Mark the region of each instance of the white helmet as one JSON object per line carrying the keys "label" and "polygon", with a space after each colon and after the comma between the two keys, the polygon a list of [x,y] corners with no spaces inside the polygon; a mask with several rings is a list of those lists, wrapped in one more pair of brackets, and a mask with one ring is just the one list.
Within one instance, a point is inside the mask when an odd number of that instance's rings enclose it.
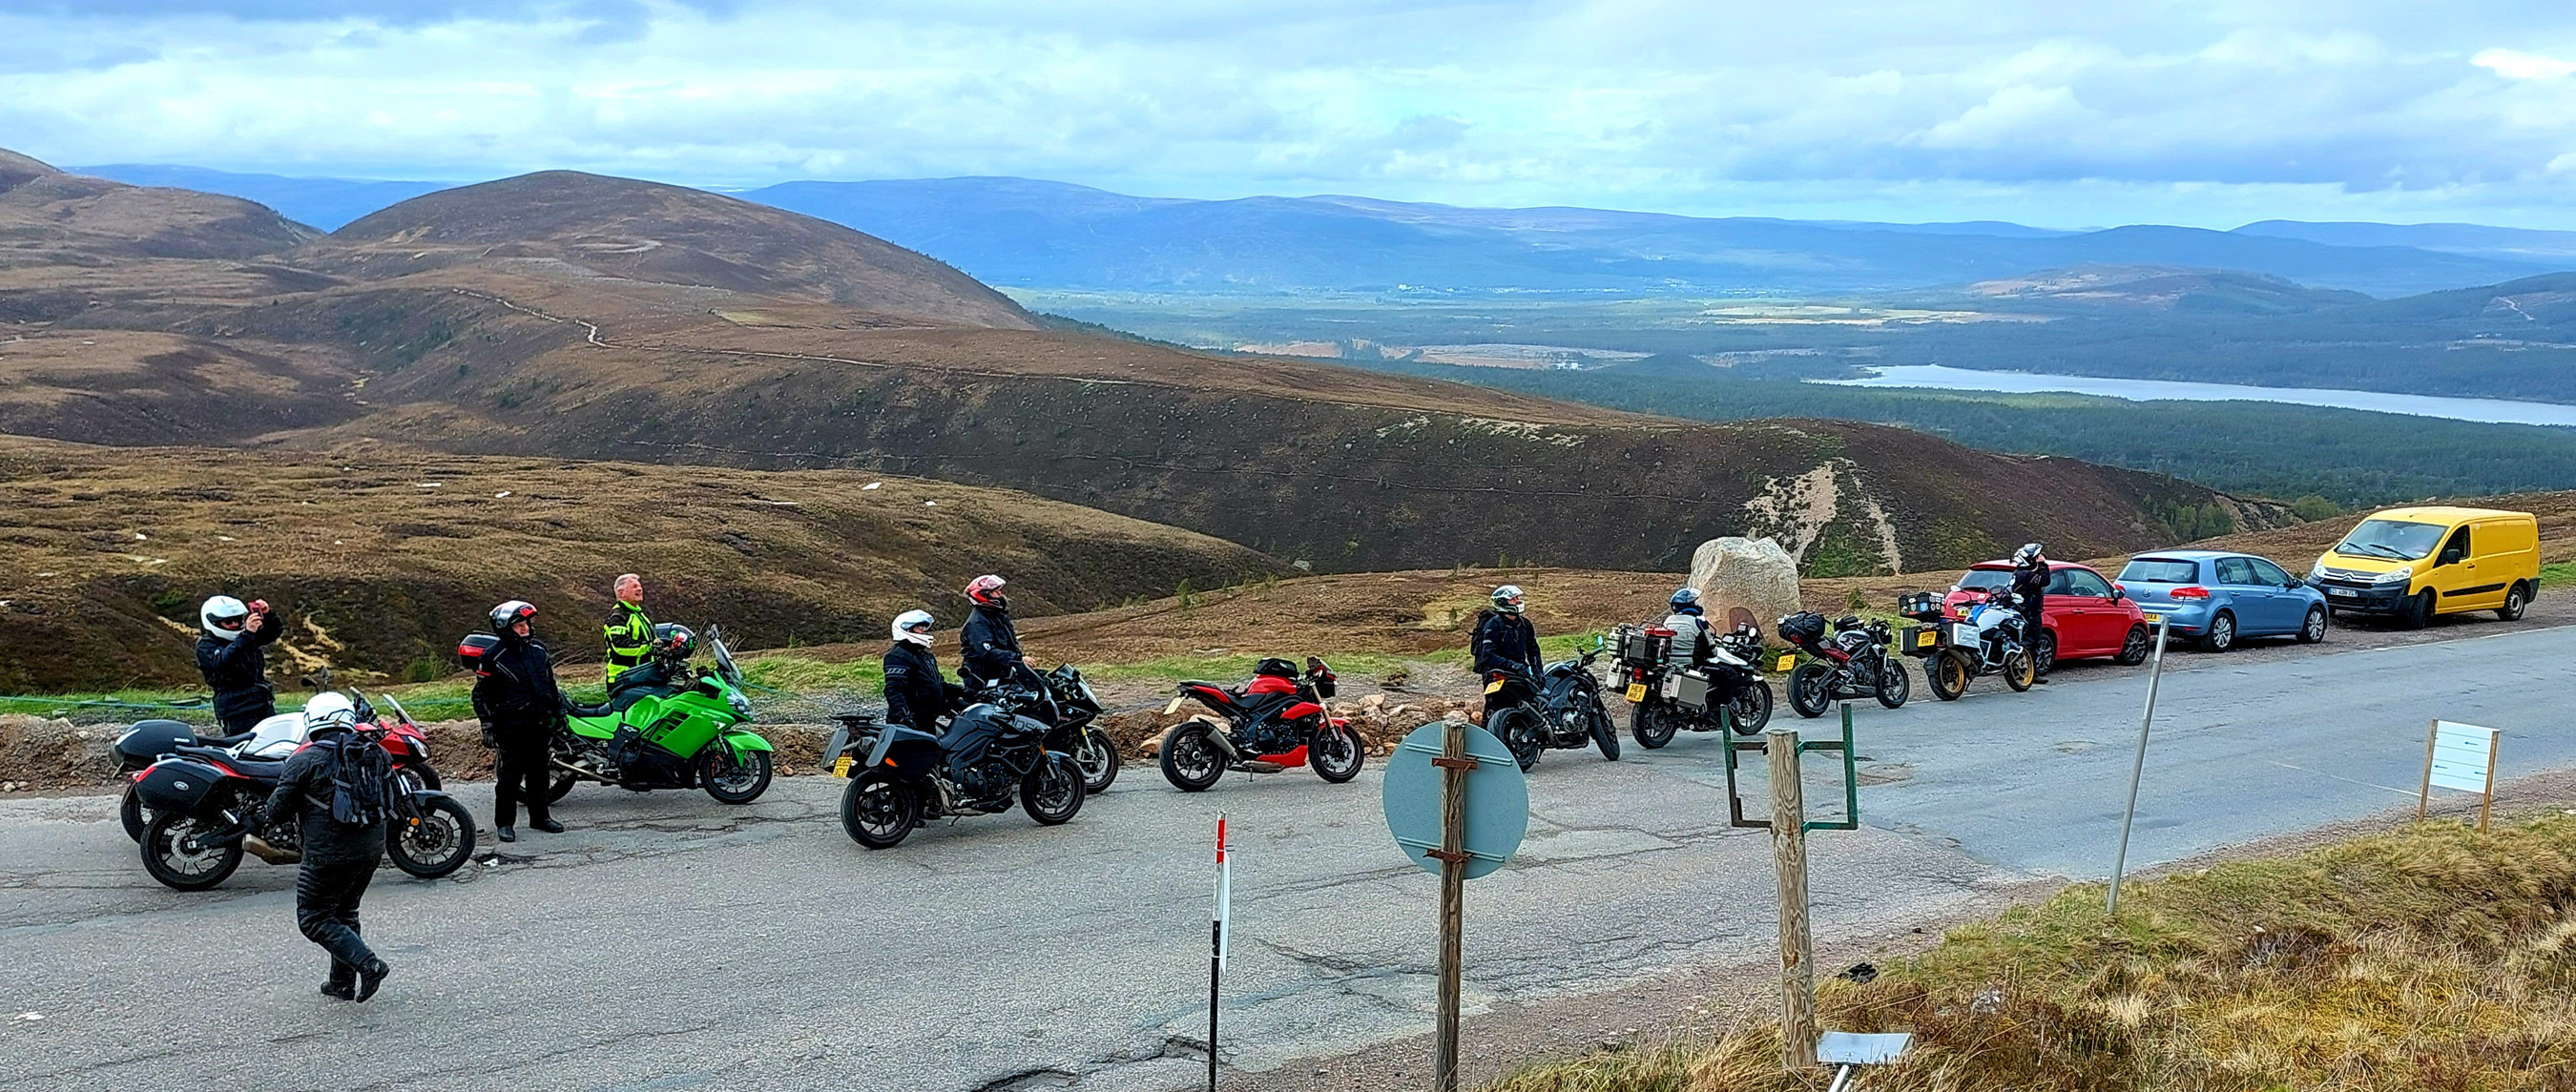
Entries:
{"label": "white helmet", "polygon": [[2036,542],[2023,544],[2013,555],[2013,561],[2017,564],[2025,565],[2034,564],[2043,556],[2041,543]]}
{"label": "white helmet", "polygon": [[328,727],[353,728],[356,722],[356,710],[350,699],[335,691],[326,691],[318,694],[308,701],[303,709],[304,725],[308,735]]}
{"label": "white helmet", "polygon": [[911,642],[927,648],[932,644],[933,638],[930,628],[934,621],[933,616],[926,611],[917,609],[904,612],[894,619],[890,628],[892,639],[898,642]]}
{"label": "white helmet", "polygon": [[200,611],[201,626],[207,633],[225,641],[236,640],[241,634],[250,609],[240,599],[226,595],[216,595],[204,601]]}

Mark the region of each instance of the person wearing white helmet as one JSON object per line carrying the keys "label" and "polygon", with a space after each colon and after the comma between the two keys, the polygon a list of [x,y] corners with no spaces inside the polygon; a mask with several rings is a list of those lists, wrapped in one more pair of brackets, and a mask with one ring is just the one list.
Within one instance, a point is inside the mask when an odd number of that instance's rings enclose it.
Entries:
{"label": "person wearing white helmet", "polygon": [[898,615],[890,626],[891,645],[883,656],[883,677],[888,723],[899,724],[921,731],[937,733],[936,718],[956,712],[964,704],[965,690],[943,678],[933,651],[933,616],[917,608]]}
{"label": "person wearing white helmet", "polygon": [[309,700],[302,713],[309,740],[286,761],[266,808],[274,829],[296,822],[302,833],[302,852],[296,884],[296,922],[301,933],[331,956],[331,968],[319,992],[331,998],[362,1002],[374,995],[389,969],[360,936],[359,907],[385,848],[390,763],[379,743],[355,732],[357,713],[349,697],[326,691]]}
{"label": "person wearing white helmet", "polygon": [[2015,567],[2010,590],[2024,621],[2023,631],[2031,645],[2037,682],[2045,683],[2050,662],[2040,661],[2036,653],[2044,631],[2044,600],[2046,588],[2052,580],[2053,566],[2044,555],[2041,543],[2030,542],[2017,549],[2011,558]]}
{"label": "person wearing white helmet", "polygon": [[987,686],[1014,678],[1022,666],[1022,654],[1006,597],[1002,590],[1007,582],[999,576],[989,574],[977,577],[967,585],[964,594],[973,605],[973,612],[961,629],[961,678],[971,687]]}
{"label": "person wearing white helmet", "polygon": [[226,735],[244,732],[275,713],[273,690],[266,677],[264,648],[278,638],[282,628],[264,600],[243,601],[225,594],[205,599],[200,612],[202,634],[196,646],[196,657],[203,679],[212,692],[212,710]]}
{"label": "person wearing white helmet", "polygon": [[1496,671],[1507,672],[1506,684],[1499,690],[1486,693],[1485,712],[1488,718],[1497,710],[1519,704],[1535,696],[1527,682],[1542,673],[1542,658],[1534,628],[1525,615],[1524,592],[1516,585],[1505,584],[1491,592],[1491,607],[1480,613],[1471,639],[1474,667],[1480,676]]}

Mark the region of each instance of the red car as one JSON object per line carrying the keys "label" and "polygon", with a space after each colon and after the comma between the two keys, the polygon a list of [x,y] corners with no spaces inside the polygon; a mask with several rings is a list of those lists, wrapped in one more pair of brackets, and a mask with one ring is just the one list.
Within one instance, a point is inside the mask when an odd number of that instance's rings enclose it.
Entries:
{"label": "red car", "polygon": [[[2118,586],[2087,565],[2053,560],[2043,605],[2043,635],[2036,659],[2043,672],[2057,659],[2114,658],[2116,663],[2132,665],[2144,662],[2151,648],[2151,635],[2139,606]],[[1986,592],[2007,592],[2012,584],[2013,564],[1999,560],[1972,565],[1944,599],[1944,612],[1953,619],[1963,617],[1965,605],[1982,601]]]}

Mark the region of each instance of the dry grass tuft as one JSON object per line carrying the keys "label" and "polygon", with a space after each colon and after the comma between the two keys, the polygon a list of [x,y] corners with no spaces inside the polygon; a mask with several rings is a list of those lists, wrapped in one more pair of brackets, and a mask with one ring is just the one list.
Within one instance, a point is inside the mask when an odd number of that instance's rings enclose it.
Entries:
{"label": "dry grass tuft", "polygon": [[[1852,1031],[1913,1031],[1918,1043],[1904,1063],[1868,1074],[1869,1090],[2437,1090],[2467,1092],[2576,1089],[2576,819],[2553,817],[2484,833],[2448,824],[2427,824],[2291,857],[2241,862],[2128,887],[2120,921],[2103,918],[2101,884],[2075,885],[2048,902],[1952,932],[1941,946],[1862,985],[1831,981],[1819,991],[1823,1026]],[[1749,1023],[1714,1040],[1537,1065],[1496,1082],[1492,1092],[1778,1092],[1823,1087],[1824,1074],[1783,1075],[1776,1067],[1776,1027]]]}

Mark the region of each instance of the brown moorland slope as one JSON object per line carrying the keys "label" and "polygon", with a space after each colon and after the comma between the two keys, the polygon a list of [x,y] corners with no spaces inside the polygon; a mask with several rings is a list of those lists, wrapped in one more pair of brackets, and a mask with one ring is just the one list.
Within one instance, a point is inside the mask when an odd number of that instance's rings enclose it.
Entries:
{"label": "brown moorland slope", "polygon": [[289,613],[288,663],[385,672],[448,670],[455,637],[476,627],[491,603],[518,596],[539,604],[559,655],[594,659],[611,576],[629,570],[649,575],[656,617],[695,625],[715,620],[753,647],[881,637],[893,613],[924,605],[954,625],[964,614],[958,588],[983,570],[1008,572],[1018,609],[1036,615],[1168,594],[1180,579],[1208,586],[1287,572],[1285,564],[1220,539],[1006,491],[838,471],[779,472],[443,455],[381,444],[352,444],[319,453],[101,447],[0,436],[0,570],[13,574],[0,599],[13,653],[0,659],[0,693],[95,689],[141,684],[192,685],[195,605],[216,591],[267,597]]}
{"label": "brown moorland slope", "polygon": [[102,260],[163,258],[240,260],[287,250],[318,234],[254,202],[179,189],[137,186],[65,173],[31,158],[0,149],[0,268],[95,264]]}

